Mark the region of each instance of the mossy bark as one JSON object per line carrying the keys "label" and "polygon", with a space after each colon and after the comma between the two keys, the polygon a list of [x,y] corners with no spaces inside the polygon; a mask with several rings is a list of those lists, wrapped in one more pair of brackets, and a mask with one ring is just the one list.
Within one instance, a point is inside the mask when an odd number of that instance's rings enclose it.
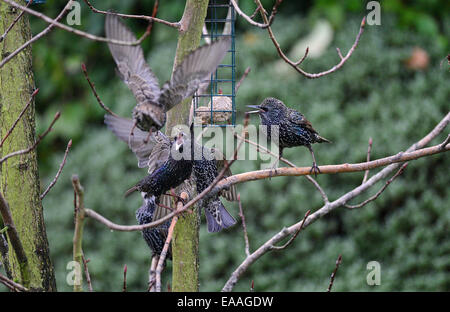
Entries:
{"label": "mossy bark", "polygon": [[[199,291],[199,285],[198,273],[199,267],[198,254],[199,242],[199,220],[198,207],[196,207],[193,214],[185,214],[177,223],[174,231],[172,243],[173,264],[172,291]],[[187,0],[181,23],[175,60],[174,68],[182,61],[187,54],[195,49],[199,46],[203,26],[207,12],[208,0]],[[188,98],[168,112],[166,127],[166,133],[170,134],[174,126],[188,123],[190,107],[192,98]]]}
{"label": "mossy bark", "polygon": [[[50,258],[48,243],[43,216],[43,209],[40,197],[40,187],[36,151],[30,153],[10,158],[0,166],[0,189],[9,204],[16,227],[27,257],[30,271],[29,282],[29,289],[40,291],[56,291],[54,271]],[[31,47],[28,47],[0,69],[0,137],[4,136],[30,98],[34,88],[34,80],[32,70],[32,62]],[[35,142],[35,113],[33,104],[28,110],[0,149],[0,157],[15,151],[27,148]],[[26,13],[12,29],[0,45],[2,59],[31,38],[31,30]],[[0,1],[0,32],[2,35],[19,12]],[[23,280],[19,264],[10,243],[9,260],[13,278],[19,281]]]}

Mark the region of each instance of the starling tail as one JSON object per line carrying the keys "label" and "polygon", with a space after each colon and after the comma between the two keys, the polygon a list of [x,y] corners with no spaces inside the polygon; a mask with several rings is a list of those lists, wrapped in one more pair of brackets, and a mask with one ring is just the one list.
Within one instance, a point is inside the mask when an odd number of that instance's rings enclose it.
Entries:
{"label": "starling tail", "polygon": [[333,142],[325,138],[318,135],[316,135],[316,143],[331,143]]}
{"label": "starling tail", "polygon": [[223,228],[227,228],[234,225],[236,221],[229,213],[219,199],[217,199],[208,203],[208,204],[205,208],[205,214],[208,228],[208,232],[220,232]]}

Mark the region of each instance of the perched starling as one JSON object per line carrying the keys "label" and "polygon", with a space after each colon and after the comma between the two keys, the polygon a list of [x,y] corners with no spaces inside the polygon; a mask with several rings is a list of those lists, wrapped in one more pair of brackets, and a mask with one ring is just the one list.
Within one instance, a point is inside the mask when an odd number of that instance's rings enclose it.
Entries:
{"label": "perched starling", "polygon": [[[205,45],[195,50],[184,58],[180,65],[175,68],[171,79],[160,88],[157,78],[151,70],[145,60],[142,48],[137,45],[121,45],[108,43],[110,51],[117,65],[120,77],[128,86],[136,98],[137,104],[133,110],[133,118],[137,127],[142,130],[152,132],[160,129],[164,126],[166,119],[166,112],[186,98],[192,96],[199,86],[201,82],[209,78],[211,73],[216,69],[230,47],[231,41],[229,37],[225,37],[215,41],[209,45]],[[105,21],[106,38],[130,42],[135,42],[137,37],[123,24],[117,16],[108,14]]]}
{"label": "perched starling", "polygon": [[[142,233],[144,239],[152,251],[154,256],[156,255],[160,255],[164,246],[168,234],[168,230],[170,226],[171,220],[169,220],[156,227],[144,229]],[[139,224],[146,224],[152,222],[156,220],[155,216],[157,212],[158,208],[154,196],[150,196],[146,193],[142,193],[143,200],[143,204],[136,212],[136,218]],[[171,247],[168,248],[167,258],[172,259],[171,251]]]}
{"label": "perched starling", "polygon": [[[196,182],[197,189],[197,193],[200,193],[206,189],[215,179],[218,175],[217,160],[213,149],[207,148],[199,144],[195,144],[195,150],[196,156],[193,163],[193,170]],[[201,205],[204,209],[208,228],[208,232],[218,232],[224,228],[228,228],[236,223],[235,219],[228,212],[219,198],[219,194],[206,200],[202,200]],[[201,158],[200,160],[199,153],[201,153]]]}
{"label": "perched starling", "polygon": [[[191,140],[182,132],[180,132],[171,143],[170,149],[167,160],[162,165],[147,176],[126,192],[125,197],[136,191],[144,192],[149,195],[153,195],[157,198],[171,189],[176,187],[181,184],[184,180],[189,179],[192,171],[193,159],[192,155],[188,155],[188,157],[184,157],[183,152],[184,148],[191,148]],[[179,153],[177,159],[172,156],[176,153]]]}
{"label": "perched starling", "polygon": [[311,170],[315,174],[320,173],[311,145],[314,143],[321,143],[325,142],[330,143],[332,142],[320,136],[316,130],[314,130],[311,124],[304,116],[304,115],[293,109],[287,108],[282,101],[274,98],[267,98],[259,105],[248,105],[249,107],[258,109],[256,111],[252,111],[248,113],[259,113],[260,118],[263,125],[267,126],[265,130],[269,140],[271,140],[271,126],[278,126],[279,135],[278,139],[279,149],[279,157],[282,158],[282,153],[284,148],[299,146],[306,146],[312,155],[313,163]]}

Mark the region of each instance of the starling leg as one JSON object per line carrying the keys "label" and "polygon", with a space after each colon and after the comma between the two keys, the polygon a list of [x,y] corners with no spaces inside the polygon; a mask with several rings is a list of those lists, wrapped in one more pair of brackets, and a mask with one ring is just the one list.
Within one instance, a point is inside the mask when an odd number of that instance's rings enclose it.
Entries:
{"label": "starling leg", "polygon": [[175,194],[174,190],[172,189],[171,188],[170,193],[166,193],[166,195],[171,196],[177,199],[177,200],[182,202],[184,206],[186,204],[185,200],[181,197]]}
{"label": "starling leg", "polygon": [[308,148],[312,156],[313,162],[313,164],[310,171],[310,175],[312,173],[314,173],[315,177],[317,177],[317,173],[322,173],[317,165],[314,153],[311,146],[309,145],[307,145]]}
{"label": "starling leg", "polygon": [[167,209],[173,212],[174,211],[176,210],[172,208],[162,204],[158,203],[157,204],[157,205],[165,209]]}
{"label": "starling leg", "polygon": [[151,127],[147,136],[145,140],[144,139],[144,144],[147,144],[149,139],[150,139],[151,136],[154,130],[154,127]]}

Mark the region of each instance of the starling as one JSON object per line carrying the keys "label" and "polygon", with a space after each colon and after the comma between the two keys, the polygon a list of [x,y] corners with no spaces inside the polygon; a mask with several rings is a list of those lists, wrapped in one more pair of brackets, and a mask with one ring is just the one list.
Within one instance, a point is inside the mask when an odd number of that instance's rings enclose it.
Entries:
{"label": "starling", "polygon": [[[193,159],[192,155],[188,155],[188,157],[184,157],[183,155],[184,148],[190,148],[191,140],[182,131],[175,137],[173,142],[171,142],[167,160],[158,168],[135,185],[126,192],[125,197],[136,191],[144,192],[149,195],[153,195],[158,198],[169,190],[176,187],[181,184],[184,180],[189,179],[192,171]],[[179,153],[177,159],[174,158],[175,153]]]}
{"label": "starling", "polygon": [[304,116],[304,115],[293,109],[286,107],[282,101],[274,98],[267,98],[259,105],[248,105],[249,107],[258,109],[256,111],[252,111],[248,113],[259,113],[262,125],[268,126],[264,129],[268,139],[271,140],[271,126],[278,126],[279,136],[278,140],[279,150],[279,157],[282,158],[282,153],[284,148],[299,146],[306,146],[309,150],[312,156],[313,164],[310,172],[316,174],[321,172],[317,165],[311,145],[314,143],[321,143],[325,142],[330,143],[332,142],[320,136],[317,131],[313,128],[311,124]]}
{"label": "starling", "polygon": [[[144,229],[142,233],[144,239],[153,253],[153,256],[157,255],[158,257],[162,251],[168,234],[168,230],[170,226],[171,220],[169,220],[156,227]],[[150,196],[146,193],[142,193],[143,200],[143,204],[136,212],[136,218],[139,224],[146,224],[152,222],[156,220],[155,216],[157,212],[158,208],[154,196]],[[167,258],[172,259],[171,250],[171,246],[170,246],[167,254]]]}
{"label": "starling", "polygon": [[[209,45],[205,45],[195,50],[184,58],[180,65],[175,68],[171,79],[160,88],[157,78],[145,61],[142,48],[137,45],[121,45],[108,43],[110,51],[116,63],[120,77],[128,86],[136,98],[137,104],[133,110],[133,118],[136,126],[141,130],[151,132],[161,129],[164,125],[166,120],[166,112],[186,98],[192,96],[202,82],[209,78],[210,74],[216,69],[230,47],[231,41],[230,37],[225,37],[215,41]],[[105,24],[106,38],[130,42],[136,41],[136,37],[120,20],[116,15],[107,14]]]}
{"label": "starling", "polygon": [[[216,157],[213,149],[207,148],[199,144],[195,144],[195,152],[196,157],[193,163],[193,170],[196,182],[197,189],[197,193],[200,193],[206,189],[215,179],[218,175],[218,170]],[[224,228],[228,228],[236,223],[235,219],[228,212],[219,198],[219,194],[218,194],[206,200],[202,200],[201,205],[204,209],[208,228],[208,232],[216,232],[220,231]],[[201,160],[200,158],[197,153],[201,153]]]}

